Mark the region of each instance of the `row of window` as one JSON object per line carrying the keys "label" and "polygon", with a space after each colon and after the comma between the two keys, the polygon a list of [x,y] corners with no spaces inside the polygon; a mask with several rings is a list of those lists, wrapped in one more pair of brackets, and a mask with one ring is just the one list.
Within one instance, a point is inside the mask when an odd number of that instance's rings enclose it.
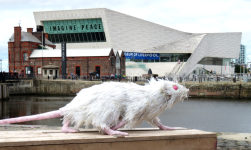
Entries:
{"label": "row of window", "polygon": [[[33,67],[30,68],[29,66],[25,66],[25,74],[31,74],[33,71]],[[36,74],[42,74],[41,69],[41,67],[37,67]]]}
{"label": "row of window", "polygon": [[49,34],[49,41],[51,41],[53,43],[60,43],[64,42],[69,43],[78,43],[101,42],[106,42],[105,32],[90,32],[88,33],[75,33],[59,34]]}

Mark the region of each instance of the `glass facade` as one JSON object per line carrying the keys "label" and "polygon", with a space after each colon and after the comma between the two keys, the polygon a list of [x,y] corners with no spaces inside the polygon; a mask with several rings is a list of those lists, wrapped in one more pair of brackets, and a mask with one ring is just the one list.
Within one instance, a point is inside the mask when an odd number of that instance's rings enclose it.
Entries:
{"label": "glass facade", "polygon": [[96,32],[94,33],[76,33],[60,34],[49,34],[49,41],[51,41],[53,43],[60,43],[64,42],[69,43],[82,43],[99,42],[106,42],[105,33],[103,32]]}
{"label": "glass facade", "polygon": [[101,18],[96,18],[98,19],[90,19],[70,20],[50,21],[45,21],[43,22],[46,34],[47,32],[49,37],[48,37],[51,42],[56,43],[60,43],[64,42],[69,43],[79,43],[102,42],[106,42],[106,38]]}
{"label": "glass facade", "polygon": [[230,63],[231,61],[231,59],[229,58],[218,58],[210,57],[206,57],[202,59],[198,62],[198,64],[209,65],[217,65],[221,66],[221,65],[225,66],[225,65]]}

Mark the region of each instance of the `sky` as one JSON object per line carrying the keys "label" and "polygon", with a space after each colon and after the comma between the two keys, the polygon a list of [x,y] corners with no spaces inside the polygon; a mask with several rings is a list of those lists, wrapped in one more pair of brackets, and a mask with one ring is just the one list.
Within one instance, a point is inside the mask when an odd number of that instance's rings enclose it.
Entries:
{"label": "sky", "polygon": [[40,1],[36,0],[0,0],[0,59],[2,59],[2,71],[8,71],[8,40],[14,32],[14,26],[18,26],[20,21],[23,32],[26,28],[33,27],[35,31],[36,25],[34,19],[33,12],[40,11],[62,10],[79,9],[102,8],[106,8],[126,14],[152,22],[182,31],[194,33],[203,33],[226,32],[242,32],[242,39],[241,44],[245,44],[247,51],[247,62],[251,61],[251,0],[122,0],[65,0],[44,0]]}

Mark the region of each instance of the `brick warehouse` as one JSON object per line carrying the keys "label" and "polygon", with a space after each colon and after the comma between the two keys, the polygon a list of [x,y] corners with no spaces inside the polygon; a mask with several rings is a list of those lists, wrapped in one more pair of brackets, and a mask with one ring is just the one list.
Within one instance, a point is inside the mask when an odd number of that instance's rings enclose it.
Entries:
{"label": "brick warehouse", "polygon": [[[61,55],[61,51],[59,51],[53,43],[48,40],[48,34],[42,32],[43,30],[39,29],[38,25],[37,32],[33,32],[33,28],[27,28],[27,32],[21,31],[21,27],[14,27],[14,33],[10,39],[8,43],[9,61],[9,71],[15,71],[24,75],[29,74],[29,65],[31,67],[31,71],[37,76],[42,76],[43,71],[42,68],[44,66],[53,65],[59,67],[59,75],[61,75],[61,68],[62,64]],[[67,75],[70,76],[71,72],[79,76],[83,75],[88,76],[90,72],[97,71],[100,75],[100,76],[104,75],[119,74],[125,74],[125,57],[123,51],[114,51],[110,48],[105,49],[81,49],[80,51],[67,49]]]}

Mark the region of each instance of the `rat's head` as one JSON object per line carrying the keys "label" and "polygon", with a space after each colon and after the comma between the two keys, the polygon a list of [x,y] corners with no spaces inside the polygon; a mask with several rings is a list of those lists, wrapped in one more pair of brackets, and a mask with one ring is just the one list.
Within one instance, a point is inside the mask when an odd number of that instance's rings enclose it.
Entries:
{"label": "rat's head", "polygon": [[171,95],[171,100],[174,100],[175,102],[182,101],[186,98],[188,97],[189,89],[188,89],[185,87],[177,83],[169,81],[164,81],[163,92],[167,94],[167,95]]}
{"label": "rat's head", "polygon": [[189,89],[177,83],[170,81],[165,80],[153,81],[152,80],[149,82],[153,82],[149,84],[154,84],[158,87],[160,88],[161,93],[163,93],[167,101],[170,105],[169,106],[171,107],[176,103],[183,100],[188,97]]}
{"label": "rat's head", "polygon": [[150,79],[149,84],[153,86],[153,88],[159,88],[159,89],[161,92],[162,93],[168,97],[168,101],[170,100],[174,102],[182,101],[186,98],[188,97],[189,89],[175,82],[164,80],[159,80],[157,81],[153,78]]}

